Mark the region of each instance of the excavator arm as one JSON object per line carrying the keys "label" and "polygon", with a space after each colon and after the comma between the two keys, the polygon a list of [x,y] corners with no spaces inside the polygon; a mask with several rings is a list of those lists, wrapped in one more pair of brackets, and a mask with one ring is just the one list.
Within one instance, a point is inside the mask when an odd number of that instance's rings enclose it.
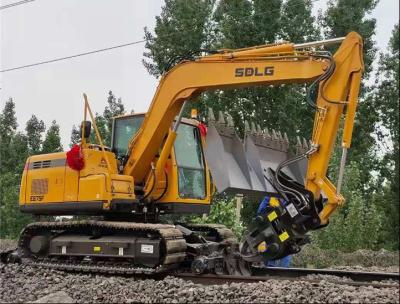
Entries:
{"label": "excavator arm", "polygon": [[[326,176],[328,166],[343,112],[346,111],[342,143],[345,152],[350,146],[358,94],[363,67],[362,54],[362,38],[353,32],[348,34],[332,58],[325,53],[308,50],[319,43],[298,45],[290,44],[269,45],[237,50],[224,50],[217,54],[201,57],[192,61],[185,61],[175,66],[162,77],[151,105],[140,131],[131,142],[127,160],[124,167],[124,174],[133,176],[135,183],[143,183],[150,172],[152,163],[168,135],[164,145],[164,154],[168,154],[176,134],[169,129],[186,100],[194,100],[196,96],[205,91],[218,89],[291,83],[311,83],[319,88],[315,107],[316,111],[312,139],[312,150],[308,152],[308,166],[305,185],[305,189],[311,192],[314,198],[319,198],[321,190],[329,200],[320,213],[321,224],[326,223],[330,215],[338,205],[343,204],[344,200],[333,184]],[[343,174],[343,166],[341,166],[340,181]],[[164,158],[160,157],[158,162],[162,163]],[[158,166],[160,171],[163,166]]]}

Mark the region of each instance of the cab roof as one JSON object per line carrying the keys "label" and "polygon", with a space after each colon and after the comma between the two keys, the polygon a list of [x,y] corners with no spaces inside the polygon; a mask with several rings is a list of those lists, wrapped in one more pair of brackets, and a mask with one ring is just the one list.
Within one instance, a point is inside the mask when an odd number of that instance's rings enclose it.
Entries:
{"label": "cab roof", "polygon": [[[138,116],[145,116],[146,114],[145,112],[141,112],[141,113],[128,114],[120,115],[113,117],[113,119],[121,119]],[[182,117],[182,122],[188,124],[196,126],[198,126],[199,122],[198,120],[189,118]]]}

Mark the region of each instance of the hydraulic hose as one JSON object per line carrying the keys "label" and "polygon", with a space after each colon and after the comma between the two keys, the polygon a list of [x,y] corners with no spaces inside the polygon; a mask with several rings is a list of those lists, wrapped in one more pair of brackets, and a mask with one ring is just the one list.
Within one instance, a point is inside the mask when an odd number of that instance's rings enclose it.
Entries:
{"label": "hydraulic hose", "polygon": [[280,190],[280,191],[285,193],[289,193],[296,197],[302,203],[307,206],[309,205],[309,202],[307,198],[300,192],[292,188],[290,188],[284,185],[280,180],[281,174],[281,170],[291,164],[299,161],[302,159],[307,157],[313,153],[317,150],[315,147],[313,147],[304,153],[295,157],[284,161],[279,164],[275,172],[274,181],[274,186]]}
{"label": "hydraulic hose", "polygon": [[141,200],[145,200],[153,191],[155,187],[156,183],[156,177],[154,164],[152,162],[152,169],[153,181],[151,189],[141,198]]}
{"label": "hydraulic hose", "polygon": [[155,201],[159,201],[166,193],[168,189],[168,176],[166,172],[164,170],[165,178],[166,182],[165,187],[163,190],[163,191],[160,196],[153,200]]}
{"label": "hydraulic hose", "polygon": [[[332,56],[328,51],[326,55],[318,54],[313,55],[313,57],[317,58],[326,59],[330,62],[328,69],[316,79],[314,80],[307,90],[306,95],[306,100],[308,104],[316,110],[319,110],[318,106],[313,102],[311,95],[314,90],[320,82],[325,80],[329,78],[334,72],[336,67],[335,61],[334,61]],[[321,92],[321,96],[323,96],[323,92]],[[325,83],[324,82],[323,89],[325,85]]]}

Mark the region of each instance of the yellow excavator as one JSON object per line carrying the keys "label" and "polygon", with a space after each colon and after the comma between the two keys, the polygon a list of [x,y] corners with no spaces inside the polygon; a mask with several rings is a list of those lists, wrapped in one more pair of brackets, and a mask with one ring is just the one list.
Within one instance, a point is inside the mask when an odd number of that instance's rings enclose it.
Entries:
{"label": "yellow excavator", "polygon": [[[154,273],[186,269],[196,273],[247,274],[252,263],[276,259],[298,252],[305,242],[308,232],[325,226],[334,210],[345,202],[340,193],[347,151],[350,146],[363,67],[362,38],[352,31],[346,37],[301,44],[279,43],[233,50],[223,49],[182,61],[169,69],[162,77],[150,107],[147,113],[115,117],[113,121],[111,147],[105,146],[95,123],[86,95],[84,117],[81,127],[81,142],[70,151],[32,156],[27,159],[21,182],[19,205],[22,212],[42,216],[68,215],[79,216],[69,221],[49,221],[39,220],[26,226],[21,233],[16,254],[23,260],[44,267],[90,271],[132,273]],[[207,128],[194,114],[192,118],[183,118],[187,103],[196,101],[201,93],[211,90],[255,86],[280,85],[290,83],[308,83],[307,100],[315,110],[313,133],[310,141],[298,139],[294,146],[289,143],[288,135],[246,122],[244,140],[237,137],[231,116],[220,113],[218,118],[209,110]],[[267,195],[277,198],[262,215],[257,216],[239,245],[231,230],[220,224],[160,223],[159,216],[163,214],[208,213],[215,188],[220,192]],[[342,157],[336,186],[327,178],[327,170],[339,129],[342,130]],[[340,44],[334,55],[319,48],[333,44]],[[94,130],[97,144],[89,142],[90,131]]]}

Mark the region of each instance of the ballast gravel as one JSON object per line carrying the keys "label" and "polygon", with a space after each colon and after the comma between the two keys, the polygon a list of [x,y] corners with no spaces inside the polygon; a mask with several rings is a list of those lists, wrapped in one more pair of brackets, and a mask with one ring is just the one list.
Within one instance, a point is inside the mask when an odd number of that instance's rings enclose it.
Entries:
{"label": "ballast gravel", "polygon": [[0,264],[0,302],[71,303],[93,302],[114,303],[134,303],[138,302],[151,303],[184,303],[191,302],[214,303],[271,303],[275,302],[322,303],[399,303],[399,288],[385,288],[363,287],[336,284],[322,279],[319,283],[312,283],[305,281],[284,281],[273,280],[257,283],[235,283],[220,285],[200,285],[177,278],[167,276],[164,280],[139,279],[123,276],[112,276],[89,274],[81,274],[44,269],[18,264]]}
{"label": "ballast gravel", "polygon": [[[137,279],[132,277],[86,274],[81,274],[44,269],[18,264],[9,264],[5,265],[0,263],[0,303],[26,302],[37,303],[81,303],[85,302],[108,303],[186,303],[190,302],[213,303],[271,303],[275,302],[320,303],[399,303],[399,288],[386,288],[360,287],[338,284],[328,276],[313,276],[308,279],[319,279],[318,284],[305,281],[289,281],[273,280],[257,283],[235,283],[220,285],[198,285],[178,278],[168,277],[163,280]],[[364,267],[345,266],[341,267],[334,267],[348,270],[379,271],[398,272],[398,266],[390,267]],[[16,242],[2,239],[0,243],[0,251],[15,248]]]}

